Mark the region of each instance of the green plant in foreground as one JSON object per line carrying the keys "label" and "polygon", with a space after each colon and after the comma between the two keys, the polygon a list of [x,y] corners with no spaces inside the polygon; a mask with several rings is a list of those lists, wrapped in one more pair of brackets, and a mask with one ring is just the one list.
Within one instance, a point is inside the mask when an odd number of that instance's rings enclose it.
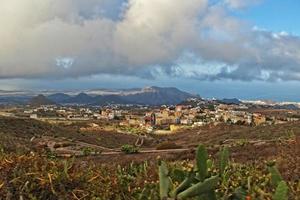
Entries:
{"label": "green plant in foreground", "polygon": [[[229,181],[228,173],[229,157],[229,151],[225,146],[219,153],[219,159],[218,170],[214,174],[209,171],[213,165],[213,161],[209,159],[206,149],[203,145],[199,145],[196,152],[196,166],[186,174],[182,182],[174,188],[174,185],[170,176],[170,171],[164,161],[159,161],[159,177],[160,199],[164,200],[168,199],[172,200],[173,199],[181,200],[193,198],[200,200],[213,200],[217,199],[217,195],[215,191],[224,186],[228,185]],[[276,189],[274,194],[266,193],[263,194],[275,200],[288,200],[288,186],[283,180],[278,170],[274,165],[269,165],[268,169],[271,175],[271,184]],[[249,176],[246,188],[237,186],[232,195],[228,195],[218,198],[227,199],[244,200],[247,198],[252,198],[248,195],[251,187],[251,179]]]}
{"label": "green plant in foreground", "polygon": [[220,177],[222,177],[228,163],[229,153],[226,147],[221,151],[220,158],[220,164],[219,174],[214,176],[208,175],[208,165],[211,166],[212,161],[208,159],[208,155],[206,150],[203,145],[199,145],[197,149],[196,156],[196,168],[192,170],[181,184],[170,192],[172,182],[169,177],[166,163],[160,160],[159,167],[160,193],[161,199],[166,199],[170,197],[178,199],[185,199],[195,197],[199,197],[199,199],[212,199],[210,200],[216,199],[215,189],[216,189],[220,180]]}
{"label": "green plant in foreground", "polygon": [[169,193],[169,191],[171,188],[171,183],[169,175],[169,171],[165,162],[161,161],[159,164],[159,178],[160,182],[159,183],[160,191],[160,195],[162,199],[167,198]]}
{"label": "green plant in foreground", "polygon": [[133,145],[131,145],[125,144],[127,145],[123,145],[121,148],[121,151],[127,154],[134,154],[139,152],[139,148]]}
{"label": "green plant in foreground", "polygon": [[273,200],[287,200],[288,198],[288,187],[286,183],[284,182],[286,181],[283,181],[279,182],[279,183],[277,187],[274,195],[273,196]]}
{"label": "green plant in foreground", "polygon": [[276,187],[275,193],[273,196],[273,200],[287,200],[288,198],[288,187],[285,181],[283,181],[283,179],[280,173],[277,168],[276,168],[274,163],[270,163],[268,167],[268,171],[270,172],[271,176],[271,183],[272,183],[274,187]]}
{"label": "green plant in foreground", "polygon": [[281,175],[277,168],[276,168],[274,163],[269,163],[268,166],[268,170],[271,175],[271,181],[272,185],[276,187],[279,183],[280,182],[283,180]]}

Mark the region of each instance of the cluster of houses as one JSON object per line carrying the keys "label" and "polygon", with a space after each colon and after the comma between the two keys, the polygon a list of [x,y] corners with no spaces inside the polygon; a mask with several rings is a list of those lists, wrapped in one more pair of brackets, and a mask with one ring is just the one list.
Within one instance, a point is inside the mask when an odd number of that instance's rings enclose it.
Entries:
{"label": "cluster of houses", "polygon": [[[253,126],[270,123],[269,124],[279,123],[281,121],[273,117],[271,118],[261,114],[248,112],[246,107],[242,105],[233,105],[219,104],[208,107],[185,105],[154,107],[145,107],[138,109],[124,109],[115,107],[95,108],[82,108],[50,106],[41,106],[37,108],[24,110],[24,114],[31,118],[37,119],[41,117],[46,118],[48,113],[50,118],[56,117],[57,119],[68,120],[104,120],[117,122],[121,126],[141,127],[147,130],[160,129],[176,130],[184,126],[201,126],[209,124],[214,124],[223,123],[245,125],[251,125]],[[295,121],[299,118],[285,120],[288,121]]]}
{"label": "cluster of houses", "polygon": [[267,122],[267,118],[263,115],[255,113],[251,113],[244,111],[237,111],[227,108],[221,107],[216,107],[216,109],[205,109],[198,107],[194,107],[182,105],[177,105],[177,106],[154,108],[149,110],[145,112],[135,112],[133,113],[129,111],[109,109],[103,110],[101,112],[99,119],[104,119],[109,120],[120,119],[119,126],[136,126],[150,130],[154,128],[161,128],[165,129],[176,130],[183,126],[201,126],[209,124],[227,123],[245,125],[258,125],[263,124]]}
{"label": "cluster of houses", "polygon": [[83,108],[63,107],[59,107],[54,105],[51,105],[47,106],[41,106],[34,108],[25,109],[21,115],[19,114],[21,116],[27,117],[35,119],[44,118],[51,118],[67,120],[81,120],[98,119],[100,115],[100,114],[94,111],[89,108]]}
{"label": "cluster of houses", "polygon": [[148,130],[152,130],[153,128],[157,128],[168,129],[172,131],[176,131],[182,127],[191,126],[203,126],[209,124],[217,124],[222,123],[243,125],[256,126],[264,124],[274,124],[285,123],[288,121],[296,121],[300,118],[287,118],[283,120],[275,117],[269,117],[259,113],[253,113],[246,111],[248,109],[243,106],[233,105],[226,105],[220,104],[211,109],[198,107],[194,107],[182,105],[178,105],[174,107],[164,107],[153,109],[150,111],[140,114],[135,114],[127,113],[123,119],[119,124],[123,126],[139,126]]}

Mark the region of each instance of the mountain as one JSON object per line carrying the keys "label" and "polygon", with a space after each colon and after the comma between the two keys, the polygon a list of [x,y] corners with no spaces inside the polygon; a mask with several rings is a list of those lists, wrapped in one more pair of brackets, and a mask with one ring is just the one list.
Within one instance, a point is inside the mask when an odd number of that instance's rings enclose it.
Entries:
{"label": "mountain", "polygon": [[66,101],[71,98],[71,96],[63,93],[54,93],[56,94],[52,94],[46,97],[52,101],[57,102],[62,102]]}
{"label": "mountain", "polygon": [[293,104],[287,104],[283,105],[275,105],[274,108],[277,109],[292,110],[299,110],[299,107]]}
{"label": "mountain", "polygon": [[[190,94],[173,87],[164,88],[160,87],[151,87],[142,88],[124,89],[102,89],[86,90],[78,94],[76,91],[69,91],[56,93],[52,91],[40,92],[48,97],[42,95],[34,96],[35,94],[31,92],[27,94],[24,92],[24,97],[31,99],[29,102],[34,105],[49,104],[53,104],[54,102],[58,104],[71,104],[94,105],[98,105],[100,106],[110,104],[129,104],[152,105],[157,105],[170,104],[174,105],[179,103],[187,99],[192,98],[199,98],[199,96]],[[16,98],[13,95],[9,97]],[[4,97],[7,97],[6,93]],[[5,100],[3,95],[3,100]],[[27,99],[26,103],[29,101]]]}
{"label": "mountain", "polygon": [[81,92],[83,93],[80,93],[77,95],[73,97],[71,97],[61,102],[64,103],[69,103],[74,104],[72,103],[81,104],[90,104],[94,103],[94,97],[90,96],[85,93]]}
{"label": "mountain", "polygon": [[50,105],[55,105],[56,103],[50,100],[46,97],[43,95],[39,95],[35,97],[34,97],[31,99],[30,100],[28,104],[32,106]]}
{"label": "mountain", "polygon": [[25,104],[33,97],[23,96],[0,96],[0,106],[1,104],[8,105],[16,105]]}
{"label": "mountain", "polygon": [[128,104],[132,103],[124,99],[120,96],[116,95],[100,95],[95,97],[94,96],[94,100],[92,104],[95,105],[100,105],[117,104]]}
{"label": "mountain", "polygon": [[79,104],[92,105],[122,104],[131,104],[152,105],[173,104],[177,104],[189,98],[196,97],[198,96],[194,95],[181,91],[176,88],[145,87],[147,88],[140,89],[134,88],[136,89],[116,90],[111,90],[105,89],[85,91],[85,93],[81,93],[77,95],[73,96],[62,93],[58,93],[48,96],[48,98],[57,103]]}
{"label": "mountain", "polygon": [[101,105],[112,102],[121,103],[123,103],[121,99],[116,95],[104,95],[106,96],[99,95],[94,97],[83,92],[77,95],[73,96],[62,93],[56,93],[48,96],[49,99],[55,102],[59,103],[78,104],[96,104]]}
{"label": "mountain", "polygon": [[240,100],[236,98],[231,98],[233,99],[226,99],[218,100],[218,102],[225,104],[236,104],[237,105],[242,103]]}
{"label": "mountain", "polygon": [[150,87],[145,87],[140,93],[124,95],[123,98],[124,99],[130,102],[132,102],[136,104],[159,105],[166,104],[177,104],[189,98],[195,97],[196,96],[191,94],[178,90],[180,89],[174,88],[170,88]]}

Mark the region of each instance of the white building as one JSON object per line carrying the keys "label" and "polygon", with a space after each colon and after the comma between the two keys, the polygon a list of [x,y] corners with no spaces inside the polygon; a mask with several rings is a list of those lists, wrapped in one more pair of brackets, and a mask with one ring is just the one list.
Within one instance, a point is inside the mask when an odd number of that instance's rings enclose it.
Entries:
{"label": "white building", "polygon": [[38,119],[38,115],[36,114],[31,114],[30,117],[32,119]]}

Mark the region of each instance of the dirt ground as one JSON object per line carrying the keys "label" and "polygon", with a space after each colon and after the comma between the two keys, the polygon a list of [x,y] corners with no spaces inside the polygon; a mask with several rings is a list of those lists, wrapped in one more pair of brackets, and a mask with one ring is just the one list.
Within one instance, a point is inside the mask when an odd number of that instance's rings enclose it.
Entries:
{"label": "dirt ground", "polygon": [[[42,139],[47,138],[46,142],[67,142],[72,144],[71,147],[76,145],[108,148],[115,152],[119,153],[112,155],[102,155],[83,157],[79,159],[88,160],[105,164],[119,164],[124,165],[133,162],[143,162],[147,160],[152,163],[156,162],[158,157],[171,161],[187,159],[194,160],[194,150],[198,144],[204,144],[208,147],[210,155],[215,156],[221,146],[230,146],[231,158],[239,162],[248,163],[263,162],[263,160],[272,160],[276,159],[279,164],[280,170],[287,179],[300,179],[300,122],[292,122],[279,125],[261,126],[255,127],[232,125],[206,126],[182,131],[172,135],[159,136],[155,135],[150,135],[144,140],[144,144],[141,148],[142,153],[128,155],[121,153],[119,148],[124,144],[134,144],[139,137],[132,134],[128,134],[98,130],[82,131],[81,127],[87,125],[83,123],[75,126],[69,125],[55,125],[35,120],[24,119],[0,118],[0,144],[8,150],[14,151],[23,148],[29,151],[36,145],[35,141],[40,142]],[[155,152],[156,146],[164,142],[174,143],[182,148],[182,151],[174,151],[170,149],[166,152]]]}
{"label": "dirt ground", "polygon": [[291,122],[286,124],[274,125],[259,126],[253,127],[248,126],[232,125],[228,125],[222,124],[215,126],[210,126],[210,125],[198,128],[183,131],[173,135],[163,136],[157,136],[156,139],[163,141],[172,141],[177,143],[183,146],[196,146],[200,143],[210,145],[221,144],[227,140],[238,140],[242,141],[253,140],[276,140],[279,138],[283,139],[292,137],[296,135],[300,135],[300,122]]}
{"label": "dirt ground", "polygon": [[[13,146],[23,145],[28,148],[32,147],[32,143],[29,141],[33,138],[40,138],[45,136],[54,137],[52,138],[76,142],[84,142],[90,144],[97,145],[109,148],[118,148],[125,144],[129,144],[134,143],[137,139],[137,135],[124,134],[115,132],[111,132],[102,130],[96,131],[80,131],[81,126],[51,124],[44,122],[30,119],[26,119],[6,118],[2,117],[0,120],[0,136],[2,140],[1,143],[3,147],[8,143]],[[83,127],[86,124],[82,124]]]}

